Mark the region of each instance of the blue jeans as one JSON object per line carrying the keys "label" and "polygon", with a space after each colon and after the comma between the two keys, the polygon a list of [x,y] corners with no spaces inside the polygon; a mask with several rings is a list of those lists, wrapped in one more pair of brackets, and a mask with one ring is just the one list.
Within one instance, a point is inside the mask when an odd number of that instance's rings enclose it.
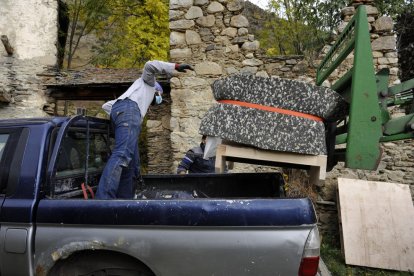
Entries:
{"label": "blue jeans", "polygon": [[117,198],[124,199],[132,199],[134,195],[134,190],[133,177],[137,178],[139,175],[139,168],[140,164],[139,157],[138,141],[141,129],[141,115],[137,103],[127,98],[123,100],[119,100],[113,105],[110,116],[112,125],[115,131],[115,144],[109,159],[102,174],[95,197],[97,199],[113,199]]}

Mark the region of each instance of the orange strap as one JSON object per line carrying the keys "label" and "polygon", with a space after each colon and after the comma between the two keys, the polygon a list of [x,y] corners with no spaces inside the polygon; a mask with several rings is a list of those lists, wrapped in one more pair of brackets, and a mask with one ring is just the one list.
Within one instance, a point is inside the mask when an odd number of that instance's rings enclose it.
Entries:
{"label": "orange strap", "polygon": [[219,100],[218,102],[226,104],[230,104],[237,105],[245,107],[253,108],[261,110],[279,113],[298,117],[302,117],[308,119],[310,119],[316,121],[323,121],[323,119],[319,117],[312,115],[295,111],[279,108],[267,106],[245,102],[234,100]]}

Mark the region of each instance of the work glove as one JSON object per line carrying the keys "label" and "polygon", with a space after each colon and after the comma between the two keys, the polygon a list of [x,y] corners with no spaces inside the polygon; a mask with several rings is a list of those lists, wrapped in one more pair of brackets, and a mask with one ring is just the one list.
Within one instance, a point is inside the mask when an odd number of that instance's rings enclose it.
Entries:
{"label": "work glove", "polygon": [[190,70],[194,70],[190,65],[186,64],[178,64],[178,63],[175,65],[175,69],[180,72],[186,72],[186,69]]}

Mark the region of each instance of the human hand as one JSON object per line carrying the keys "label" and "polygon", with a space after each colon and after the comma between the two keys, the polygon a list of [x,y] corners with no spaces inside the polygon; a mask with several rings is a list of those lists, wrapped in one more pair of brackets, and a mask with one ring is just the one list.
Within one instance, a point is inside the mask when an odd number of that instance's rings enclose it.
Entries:
{"label": "human hand", "polygon": [[186,69],[190,70],[194,70],[190,65],[186,64],[178,64],[178,63],[175,65],[175,69],[180,72],[186,72]]}

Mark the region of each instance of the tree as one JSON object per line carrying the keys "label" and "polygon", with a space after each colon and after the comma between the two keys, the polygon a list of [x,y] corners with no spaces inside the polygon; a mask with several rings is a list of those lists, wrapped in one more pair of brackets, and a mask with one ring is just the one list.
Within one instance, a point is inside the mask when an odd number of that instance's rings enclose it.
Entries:
{"label": "tree", "polygon": [[71,68],[72,60],[74,55],[78,49],[79,43],[82,38],[96,30],[103,27],[105,21],[109,14],[108,6],[107,5],[110,0],[68,0],[67,2],[69,13],[69,17],[70,23],[69,28],[67,50],[67,68]]}
{"label": "tree", "polygon": [[[261,43],[267,51],[268,54],[280,54],[284,55],[289,54],[301,54],[311,55],[322,47],[330,40],[341,20],[341,10],[349,4],[349,0],[269,0],[268,4],[269,10],[273,15],[263,23],[265,27],[258,35]],[[374,4],[382,15],[387,15],[396,19],[404,10],[413,5],[413,0],[374,0]]]}
{"label": "tree", "polygon": [[303,54],[316,51],[324,45],[340,21],[340,9],[346,5],[347,0],[322,1],[324,0],[269,0],[269,11],[273,14],[272,18],[264,23],[265,29],[259,34],[259,38],[263,46],[268,49],[268,54]]}
{"label": "tree", "polygon": [[98,66],[107,67],[140,67],[147,61],[153,59],[165,60],[168,58],[169,40],[169,35],[168,6],[166,1],[150,0],[141,1],[131,0],[112,0],[109,6],[112,12],[107,23],[107,28],[98,33],[100,44],[95,49],[96,55],[92,62]]}
{"label": "tree", "polygon": [[374,0],[374,4],[378,9],[380,13],[380,14],[389,16],[396,20],[399,15],[405,12],[408,8],[413,6],[413,0]]}
{"label": "tree", "polygon": [[70,19],[71,22],[68,36],[67,57],[67,68],[71,67],[73,57],[78,49],[79,43],[87,34],[93,34],[97,39],[97,43],[93,47],[93,56],[89,62],[98,67],[141,67],[147,60],[154,59],[166,60],[168,56],[169,40],[168,1],[162,0],[68,0]]}

